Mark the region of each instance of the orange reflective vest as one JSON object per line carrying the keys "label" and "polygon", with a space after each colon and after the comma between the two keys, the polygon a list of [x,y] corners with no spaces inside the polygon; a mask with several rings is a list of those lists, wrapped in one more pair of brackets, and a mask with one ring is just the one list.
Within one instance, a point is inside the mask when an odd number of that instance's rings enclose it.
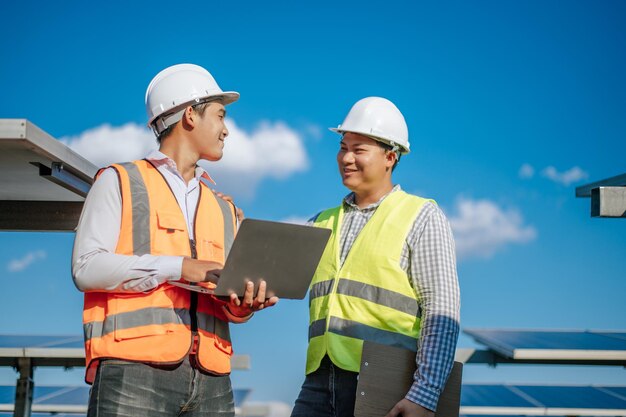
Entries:
{"label": "orange reflective vest", "polygon": [[[198,341],[196,353],[199,365],[203,370],[216,374],[229,374],[232,351],[228,322],[220,303],[213,296],[191,291],[165,283],[148,293],[132,293],[99,291],[85,292],[83,318],[86,356],[86,382],[93,383],[99,359],[110,358],[158,364],[172,364],[181,362],[194,344],[194,337]],[[234,206],[219,198],[201,181],[199,199],[194,222],[195,240],[190,240],[185,219],[173,193],[159,171],[147,159],[129,163],[111,165],[118,175],[121,190],[122,212],[120,234],[116,250],[116,254],[141,256],[147,254],[191,257],[223,263],[234,239],[236,224]]]}

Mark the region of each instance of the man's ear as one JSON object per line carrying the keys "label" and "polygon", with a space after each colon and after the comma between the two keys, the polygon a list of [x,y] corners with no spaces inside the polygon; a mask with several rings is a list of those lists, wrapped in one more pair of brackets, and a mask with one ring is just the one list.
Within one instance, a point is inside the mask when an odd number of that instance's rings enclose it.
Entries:
{"label": "man's ear", "polygon": [[386,164],[388,168],[392,168],[396,162],[398,157],[397,153],[389,150],[386,150],[385,152]]}
{"label": "man's ear", "polygon": [[186,106],[185,110],[181,119],[183,126],[190,128],[194,128],[197,121],[197,115],[191,106]]}

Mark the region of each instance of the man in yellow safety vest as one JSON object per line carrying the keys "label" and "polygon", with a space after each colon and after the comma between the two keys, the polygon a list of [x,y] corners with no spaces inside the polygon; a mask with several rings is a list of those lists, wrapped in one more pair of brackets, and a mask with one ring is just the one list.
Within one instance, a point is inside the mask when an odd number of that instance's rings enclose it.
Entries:
{"label": "man in yellow safety vest", "polygon": [[321,212],[311,221],[315,226],[331,228],[332,234],[310,287],[309,345],[307,354],[306,377],[291,417],[308,417],[353,416],[357,380],[364,340],[410,349],[416,352],[417,369],[412,387],[386,416],[422,417],[433,416],[438,399],[452,366],[459,329],[459,293],[453,237],[447,220],[434,201],[407,194],[392,182],[392,174],[402,154],[409,154],[408,128],[402,114],[391,101],[379,97],[370,97],[357,101],[339,127],[332,130],[342,135],[337,160],[343,183],[351,192],[339,206]]}

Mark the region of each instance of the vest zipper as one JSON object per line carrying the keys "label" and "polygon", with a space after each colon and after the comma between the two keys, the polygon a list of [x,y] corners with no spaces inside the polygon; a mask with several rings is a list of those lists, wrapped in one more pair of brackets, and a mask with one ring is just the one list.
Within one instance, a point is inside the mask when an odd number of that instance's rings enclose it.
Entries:
{"label": "vest zipper", "polygon": [[[194,291],[190,291],[190,311],[191,325],[191,329],[194,334],[194,336],[197,331],[197,313],[198,293]],[[191,256],[193,259],[197,259],[196,243],[194,239],[190,239]]]}
{"label": "vest zipper", "polygon": [[[198,293],[194,291],[190,291],[190,313],[191,323],[192,343],[191,352],[193,355],[197,354],[199,347],[198,320],[197,315],[198,297]],[[194,216],[193,226],[194,234],[194,239],[190,239],[190,243],[191,255],[193,259],[198,259],[196,243],[195,238],[197,229],[196,227],[199,208],[201,203],[202,193],[202,188],[199,181],[198,188],[198,199]]]}

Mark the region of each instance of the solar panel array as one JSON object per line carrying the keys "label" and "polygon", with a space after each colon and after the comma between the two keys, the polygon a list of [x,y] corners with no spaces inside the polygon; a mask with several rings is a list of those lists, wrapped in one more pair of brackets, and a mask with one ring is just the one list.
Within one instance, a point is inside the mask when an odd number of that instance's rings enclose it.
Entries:
{"label": "solar panel array", "polygon": [[7,366],[17,366],[18,358],[30,358],[32,366],[64,366],[68,367],[77,366],[84,366],[85,362],[84,357],[84,344],[82,336],[73,335],[65,336],[41,336],[19,335],[0,335],[0,365]]}
{"label": "solar panel array", "polygon": [[610,361],[617,365],[626,365],[626,332],[592,331],[557,331],[537,330],[533,331],[511,330],[489,330],[465,329],[464,332],[472,337],[478,342],[485,345],[491,350],[507,358],[521,360],[555,361],[576,360],[585,361],[591,364]]}
{"label": "solar panel array", "polygon": [[0,351],[18,348],[18,349],[25,348],[84,348],[84,340],[82,336],[72,335],[64,336],[54,335],[56,336],[36,335],[8,335],[0,334]]}
{"label": "solar panel array", "polygon": [[532,410],[533,415],[551,415],[556,410],[567,415],[595,415],[595,411],[604,413],[610,410],[616,410],[615,415],[626,416],[626,386],[567,386],[545,385],[510,385],[464,384],[461,393],[461,408],[463,413],[468,414],[494,412],[499,411],[508,414],[517,412],[521,415],[526,415]]}

